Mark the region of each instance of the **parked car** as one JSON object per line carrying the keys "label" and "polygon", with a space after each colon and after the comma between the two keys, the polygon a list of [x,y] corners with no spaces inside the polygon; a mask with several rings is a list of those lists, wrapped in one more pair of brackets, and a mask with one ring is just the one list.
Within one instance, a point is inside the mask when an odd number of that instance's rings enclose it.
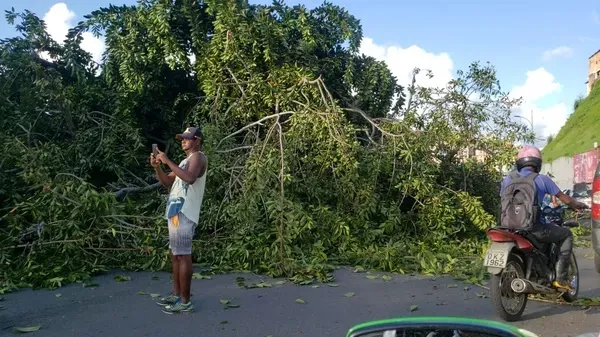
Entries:
{"label": "parked car", "polygon": [[579,184],[574,184],[573,189],[571,192],[571,197],[585,204],[589,207],[591,208],[592,196],[592,184],[588,183],[577,183]]}
{"label": "parked car", "polygon": [[598,273],[600,273],[600,162],[599,162],[596,169],[592,189],[592,206],[591,210],[592,226],[592,247],[594,251],[594,256],[595,268]]}

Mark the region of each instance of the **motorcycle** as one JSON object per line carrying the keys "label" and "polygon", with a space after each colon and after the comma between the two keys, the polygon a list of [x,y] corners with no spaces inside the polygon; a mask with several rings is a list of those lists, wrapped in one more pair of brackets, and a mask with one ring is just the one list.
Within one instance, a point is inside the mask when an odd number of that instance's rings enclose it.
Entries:
{"label": "motorcycle", "polygon": [[[572,290],[567,292],[562,289],[555,288],[552,284],[556,279],[555,267],[560,253],[559,246],[555,244],[543,244],[530,234],[528,230],[522,230],[499,226],[487,230],[486,234],[492,243],[488,249],[483,263],[491,275],[490,297],[497,312],[502,319],[509,322],[519,321],[525,309],[529,294],[556,294],[567,302],[573,302],[577,299],[579,291],[579,271],[575,254],[572,251],[567,268],[567,273]],[[564,221],[563,217],[566,206],[556,207],[557,208],[545,207],[541,212],[548,222],[571,229],[580,225],[576,220]],[[515,301],[510,305],[511,300]]]}

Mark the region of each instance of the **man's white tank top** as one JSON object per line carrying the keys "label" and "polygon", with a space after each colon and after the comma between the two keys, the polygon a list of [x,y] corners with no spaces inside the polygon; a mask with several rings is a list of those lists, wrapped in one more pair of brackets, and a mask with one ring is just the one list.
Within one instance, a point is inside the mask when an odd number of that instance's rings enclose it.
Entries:
{"label": "man's white tank top", "polygon": [[[206,166],[204,174],[200,177],[196,179],[194,183],[190,185],[176,176],[173,184],[171,188],[167,202],[167,209],[170,200],[179,199],[183,198],[184,203],[180,212],[190,220],[197,224],[198,222],[205,189],[205,185],[208,168],[207,167],[207,158],[204,166]],[[179,166],[181,169],[185,169],[188,162],[188,159],[195,155],[204,154],[201,152],[195,152],[180,162]]]}

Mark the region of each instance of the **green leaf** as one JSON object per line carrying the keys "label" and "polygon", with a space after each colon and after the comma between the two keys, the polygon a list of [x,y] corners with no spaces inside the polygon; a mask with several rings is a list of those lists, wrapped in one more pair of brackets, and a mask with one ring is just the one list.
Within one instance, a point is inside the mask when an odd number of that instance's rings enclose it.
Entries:
{"label": "green leaf", "polygon": [[147,295],[150,294],[145,291],[140,291],[136,294],[143,295]]}
{"label": "green leaf", "polygon": [[346,297],[352,297],[356,294],[353,292],[349,292],[344,295]]}
{"label": "green leaf", "polygon": [[327,285],[330,287],[339,287],[339,284],[333,283],[328,283]]}
{"label": "green leaf", "polygon": [[449,288],[456,288],[459,286],[456,284],[450,284],[446,287]]}
{"label": "green leaf", "polygon": [[152,276],[151,279],[154,280],[160,280],[160,277],[158,276]]}
{"label": "green leaf", "polygon": [[418,310],[418,305],[411,305],[409,309],[410,309],[410,312],[414,312],[414,311]]}
{"label": "green leaf", "polygon": [[230,303],[225,306],[228,308],[238,308],[241,306],[238,304],[232,304]]}
{"label": "green leaf", "polygon": [[226,305],[230,303],[230,300],[225,300],[221,299],[220,302],[221,304]]}
{"label": "green leaf", "polygon": [[384,281],[388,281],[392,280],[392,277],[391,277],[387,275],[383,275],[382,278]]}
{"label": "green leaf", "polygon": [[83,286],[85,288],[97,287],[100,285],[96,283],[84,283]]}
{"label": "green leaf", "polygon": [[303,299],[299,298],[298,297],[295,301],[295,302],[300,304],[304,304],[306,303]]}
{"label": "green leaf", "polygon": [[366,278],[370,280],[374,280],[378,278],[378,276],[372,275],[367,275]]}
{"label": "green leaf", "polygon": [[15,330],[19,332],[24,333],[34,332],[40,330],[41,326],[37,325],[39,326],[23,327],[15,327]]}
{"label": "green leaf", "polygon": [[224,321],[220,321],[219,324],[226,324],[230,323],[226,320],[222,320]]}
{"label": "green leaf", "polygon": [[115,276],[114,279],[117,282],[124,282],[132,280],[130,276],[118,275],[119,276]]}
{"label": "green leaf", "polygon": [[282,280],[280,281],[275,282],[276,285],[282,285],[286,283],[286,282]]}
{"label": "green leaf", "polygon": [[321,286],[317,285],[313,285],[310,287],[314,288],[318,288]]}
{"label": "green leaf", "polygon": [[152,293],[149,295],[153,298],[159,298],[161,295],[157,293]]}
{"label": "green leaf", "polygon": [[212,277],[205,275],[203,275],[197,272],[192,274],[192,279],[205,280],[211,280],[212,278]]}
{"label": "green leaf", "polygon": [[62,294],[58,293],[54,295],[56,296],[55,297],[59,298],[60,296],[61,298]]}

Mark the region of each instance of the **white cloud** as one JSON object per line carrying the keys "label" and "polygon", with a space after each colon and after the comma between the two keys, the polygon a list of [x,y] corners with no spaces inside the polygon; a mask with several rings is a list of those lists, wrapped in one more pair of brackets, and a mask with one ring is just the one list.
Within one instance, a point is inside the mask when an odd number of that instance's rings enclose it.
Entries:
{"label": "white cloud", "polygon": [[512,89],[510,96],[514,98],[522,97],[523,101],[521,105],[514,109],[514,115],[523,117],[524,118],[515,117],[515,120],[519,120],[529,126],[532,123],[538,139],[536,145],[541,146],[545,145],[547,137],[552,134],[556,135],[564,124],[570,111],[568,105],[564,102],[560,102],[552,106],[544,108],[540,106],[540,100],[551,95],[559,93],[562,89],[562,85],[556,81],[555,77],[544,68],[540,68],[527,72],[525,81],[522,85],[516,86]]}
{"label": "white cloud", "polygon": [[[443,87],[454,78],[453,73],[454,63],[449,54],[444,52],[438,54],[427,51],[416,45],[405,48],[398,46],[385,46],[376,44],[372,38],[364,38],[360,47],[360,52],[386,62],[393,74],[397,77],[399,84],[406,86],[410,84],[412,71],[415,67],[432,70],[434,77],[429,80],[423,70],[417,77],[417,83],[422,86],[429,87]],[[514,98],[522,97],[522,104],[514,109],[514,116],[519,115],[529,120],[533,119],[534,129],[539,140],[536,145],[544,146],[546,137],[552,134],[557,134],[568,116],[570,109],[564,101],[549,107],[540,107],[540,100],[551,95],[559,93],[562,89],[562,85],[556,81],[555,77],[543,67],[527,72],[524,83],[514,87],[510,94]],[[560,47],[548,52],[553,56],[565,56],[572,52],[569,47]],[[515,120],[519,120],[527,125],[531,125],[529,121],[515,117]]]}
{"label": "white cloud", "polygon": [[544,51],[543,56],[543,60],[547,61],[555,57],[569,57],[573,55],[573,51],[572,48],[565,46],[561,46],[554,49]]}
{"label": "white cloud", "polygon": [[[52,6],[45,14],[43,18],[46,24],[47,31],[52,38],[61,45],[63,44],[69,29],[74,26],[73,21],[76,15],[74,12],[69,9],[65,3],[61,2]],[[81,43],[81,48],[90,53],[96,62],[100,63],[105,48],[104,39],[94,37],[92,33],[86,32],[82,34],[83,39]],[[42,57],[49,59],[48,55],[45,52]]]}
{"label": "white cloud", "polygon": [[[425,87],[444,87],[453,77],[453,70],[454,64],[449,54],[444,52],[437,54],[429,52],[416,45],[405,48],[398,46],[384,46],[376,44],[372,38],[365,37],[362,41],[359,52],[364,54],[386,62],[390,70],[396,77],[400,85],[407,87],[410,83],[412,79],[412,71],[416,66],[422,70],[417,76],[416,81],[417,85]],[[427,78],[425,70],[432,70],[434,78]]]}

